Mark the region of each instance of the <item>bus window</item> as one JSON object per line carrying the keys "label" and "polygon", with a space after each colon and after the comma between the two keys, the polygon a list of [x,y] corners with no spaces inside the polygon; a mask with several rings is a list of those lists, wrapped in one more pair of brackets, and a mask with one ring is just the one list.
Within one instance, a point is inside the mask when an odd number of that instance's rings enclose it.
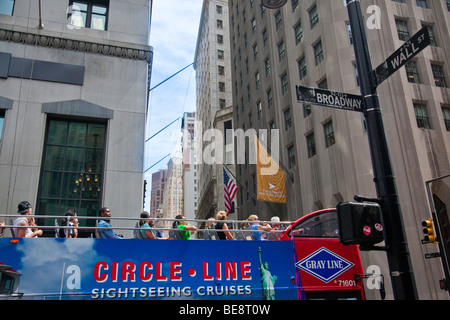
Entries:
{"label": "bus window", "polygon": [[311,217],[301,221],[293,227],[293,232],[294,238],[310,237],[311,238],[338,238],[339,236],[337,213],[336,211],[326,211],[326,212],[316,215],[311,216]]}

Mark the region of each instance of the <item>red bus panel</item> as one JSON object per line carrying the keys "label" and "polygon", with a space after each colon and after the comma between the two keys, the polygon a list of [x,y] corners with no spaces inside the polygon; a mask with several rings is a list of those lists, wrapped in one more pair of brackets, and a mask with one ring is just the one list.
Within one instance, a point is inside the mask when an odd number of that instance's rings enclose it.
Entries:
{"label": "red bus panel", "polygon": [[359,250],[356,245],[345,246],[340,243],[338,231],[337,212],[334,208],[311,213],[299,219],[284,231],[280,238],[282,240],[290,240],[294,242],[296,267],[297,284],[303,295],[302,299],[364,299],[363,281],[357,281],[355,276],[364,274]]}

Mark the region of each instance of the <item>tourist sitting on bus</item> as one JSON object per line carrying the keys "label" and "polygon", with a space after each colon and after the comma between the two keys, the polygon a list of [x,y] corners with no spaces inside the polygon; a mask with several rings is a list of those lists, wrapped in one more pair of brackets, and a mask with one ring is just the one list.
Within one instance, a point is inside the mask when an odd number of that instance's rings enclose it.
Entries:
{"label": "tourist sitting on bus", "polygon": [[15,220],[13,224],[17,228],[13,228],[13,232],[15,237],[30,238],[34,238],[43,235],[43,231],[36,228],[29,228],[34,225],[34,218],[30,217],[24,217],[32,215],[32,208],[31,204],[27,201],[23,201],[18,204],[18,209],[17,213],[23,215],[23,217],[19,217]]}
{"label": "tourist sitting on bus", "polygon": [[62,219],[61,224],[61,226],[65,226],[74,227],[72,228],[60,228],[59,231],[59,237],[66,238],[77,238],[78,234],[78,230],[76,229],[79,225],[78,219],[76,215],[76,211],[72,209],[69,209],[65,214],[66,217]]}
{"label": "tourist sitting on bus", "polygon": [[224,222],[227,218],[227,213],[224,211],[219,211],[217,215],[217,220],[220,220],[220,222],[216,223],[215,228],[216,229],[219,240],[234,240],[234,238],[232,234],[229,230],[227,223]]}
{"label": "tourist sitting on bus", "polygon": [[7,229],[3,226],[5,226],[5,224],[4,220],[0,219],[0,238],[4,237],[5,233],[5,229]]}
{"label": "tourist sitting on bus", "polygon": [[216,220],[212,217],[210,217],[206,223],[205,226],[206,231],[203,232],[203,236],[204,240],[217,240],[218,236],[217,237],[217,233],[215,230],[215,224],[214,220]]}
{"label": "tourist sitting on bus", "polygon": [[140,215],[140,217],[144,220],[140,220],[139,223],[140,231],[139,229],[140,234],[140,238],[145,239],[156,239],[156,238],[150,225],[150,215],[147,211],[143,211]]}
{"label": "tourist sitting on bus", "polygon": [[173,224],[173,228],[176,229],[180,229],[178,230],[173,232],[172,237],[172,238],[177,239],[183,239],[187,240],[191,238],[191,233],[195,232],[197,229],[196,227],[191,225],[186,221],[185,220],[186,218],[182,215],[177,215]]}
{"label": "tourist sitting on bus", "polygon": [[[103,219],[98,222],[98,229],[98,237],[101,238],[120,239],[124,238],[119,235],[116,235],[111,228],[110,219]],[[105,207],[99,209],[99,216],[105,218],[110,218],[111,216],[111,212],[109,208]],[[108,229],[103,229],[103,228],[107,228]]]}
{"label": "tourist sitting on bus", "polygon": [[265,223],[261,225],[259,221],[259,217],[256,215],[250,215],[248,219],[248,220],[251,224],[251,225],[250,229],[254,231],[252,233],[255,240],[263,240],[262,237],[262,232],[260,231],[264,231],[268,232],[272,230],[271,226],[269,224]]}
{"label": "tourist sitting on bus", "polygon": [[273,232],[267,233],[266,238],[266,240],[279,240],[279,235],[282,233],[277,233],[282,230],[280,222],[280,218],[277,216],[273,216],[271,219],[271,224]]}

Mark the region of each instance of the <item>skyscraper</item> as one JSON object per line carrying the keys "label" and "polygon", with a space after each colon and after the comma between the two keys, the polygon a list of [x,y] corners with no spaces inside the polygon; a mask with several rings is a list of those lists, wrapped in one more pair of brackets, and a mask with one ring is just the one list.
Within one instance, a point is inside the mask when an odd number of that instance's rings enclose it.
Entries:
{"label": "skyscraper", "polygon": [[167,181],[167,169],[159,170],[159,171],[152,174],[151,195],[150,216],[156,218],[160,217],[159,213],[164,200],[163,197],[164,193],[165,185]]}
{"label": "skyscraper", "polygon": [[[152,1],[113,1],[105,0],[67,1],[51,0],[41,1],[25,0],[21,1],[10,0],[1,2],[0,9],[0,82],[0,120],[2,124],[0,154],[0,214],[16,212],[17,203],[25,199],[31,202],[37,215],[61,215],[70,209],[76,209],[78,216],[96,216],[99,207],[108,206],[116,215],[137,217],[142,208],[144,175],[143,160],[148,90],[153,50],[148,44],[151,19]],[[45,222],[53,224],[53,218]],[[80,219],[81,225],[87,222]]]}
{"label": "skyscraper", "polygon": [[[299,103],[295,91],[297,85],[359,95],[359,76],[356,71],[354,51],[345,1],[325,0],[288,1],[282,8],[271,10],[261,6],[260,1],[229,1],[233,105],[235,127],[245,129],[279,129],[279,159],[290,175],[286,178],[287,204],[278,204],[253,200],[244,193],[238,193],[239,217],[244,218],[257,211],[263,221],[276,214],[286,220],[292,220],[313,211],[336,206],[339,202],[352,200],[355,194],[376,197],[365,119],[361,113]],[[445,293],[438,288],[438,279],[442,273],[437,264],[423,258],[424,254],[433,249],[421,244],[421,220],[429,216],[430,209],[425,188],[426,181],[449,173],[449,91],[448,87],[449,61],[449,2],[443,1],[362,1],[372,62],[375,68],[425,25],[429,27],[432,44],[379,87],[378,91],[408,239],[419,292],[421,298],[445,297]],[[246,154],[246,164],[237,164],[236,177],[247,186],[251,194],[256,194],[255,165],[249,163],[249,154]],[[449,206],[448,180],[434,186],[433,195]],[[376,254],[370,253],[365,260],[366,264],[386,265]],[[266,143],[270,146],[271,138],[269,133]]]}
{"label": "skyscraper", "polygon": [[196,127],[196,137],[199,151],[197,155],[198,205],[197,218],[204,219],[215,216],[219,210],[224,210],[222,162],[230,165],[233,171],[232,163],[226,162],[227,154],[229,159],[233,159],[232,141],[224,142],[224,147],[217,146],[216,150],[222,149],[224,154],[215,154],[215,160],[213,164],[204,161],[204,151],[211,142],[207,136],[205,137],[205,132],[216,129],[225,137],[226,128],[232,129],[232,99],[230,42],[228,0],[204,0],[196,48],[194,67],[196,71],[197,95],[197,105],[196,116],[198,127]]}

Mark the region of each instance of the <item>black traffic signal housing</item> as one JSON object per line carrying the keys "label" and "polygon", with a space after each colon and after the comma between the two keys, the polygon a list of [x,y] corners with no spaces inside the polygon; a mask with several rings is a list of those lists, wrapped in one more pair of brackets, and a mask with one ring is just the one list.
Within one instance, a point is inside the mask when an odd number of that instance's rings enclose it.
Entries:
{"label": "black traffic signal housing", "polygon": [[383,241],[384,241],[383,230],[383,226],[381,216],[381,210],[379,205],[375,203],[344,202],[337,205],[339,228],[339,234],[340,242],[345,245],[356,244],[366,246],[372,246]]}
{"label": "black traffic signal housing", "polygon": [[437,243],[437,239],[436,238],[434,229],[433,224],[433,220],[431,219],[427,219],[422,222],[423,230],[424,235],[425,233],[424,240],[425,242],[430,243]]}

